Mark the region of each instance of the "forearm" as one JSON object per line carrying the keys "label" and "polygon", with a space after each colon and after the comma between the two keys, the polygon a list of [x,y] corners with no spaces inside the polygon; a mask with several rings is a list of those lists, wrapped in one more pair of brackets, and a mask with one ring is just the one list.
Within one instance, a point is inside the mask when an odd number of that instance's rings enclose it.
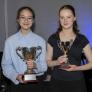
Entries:
{"label": "forearm", "polygon": [[87,63],[89,64],[78,66],[77,66],[75,70],[80,71],[78,70],[84,71],[82,70],[87,70],[92,69],[92,63]]}
{"label": "forearm", "polygon": [[41,62],[38,61],[36,70],[38,73],[43,72],[43,73],[47,71],[47,63],[43,61]]}
{"label": "forearm", "polygon": [[51,61],[51,60],[46,61],[48,62],[48,66],[50,67],[54,67],[60,65],[60,63],[56,60]]}
{"label": "forearm", "polygon": [[6,77],[16,84],[20,83],[16,80],[16,78],[18,74],[19,73],[15,72],[16,71],[12,68],[10,67],[12,66],[8,66],[8,67],[4,65],[2,65],[3,73],[5,77]]}

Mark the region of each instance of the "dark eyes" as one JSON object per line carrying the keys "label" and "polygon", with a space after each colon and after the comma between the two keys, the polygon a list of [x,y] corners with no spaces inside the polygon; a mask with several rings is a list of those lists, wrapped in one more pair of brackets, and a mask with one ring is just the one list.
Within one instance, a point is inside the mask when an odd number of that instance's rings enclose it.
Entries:
{"label": "dark eyes", "polygon": [[[65,17],[59,17],[61,18],[59,19],[65,19]],[[71,18],[71,16],[67,16],[69,17],[66,17],[67,18]]]}
{"label": "dark eyes", "polygon": [[25,21],[26,20],[30,21],[34,19],[31,17],[20,17],[20,21],[21,20]]}

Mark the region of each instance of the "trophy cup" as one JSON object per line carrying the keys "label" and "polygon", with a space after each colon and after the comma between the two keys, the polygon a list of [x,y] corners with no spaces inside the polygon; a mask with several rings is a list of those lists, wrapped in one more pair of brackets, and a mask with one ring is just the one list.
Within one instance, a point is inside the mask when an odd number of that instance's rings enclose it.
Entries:
{"label": "trophy cup", "polygon": [[[63,42],[59,41],[58,44],[58,46],[65,56],[68,57],[68,55],[71,45],[72,45],[71,42],[67,41],[68,42]],[[69,63],[70,65],[69,60],[68,58],[67,62],[65,62],[60,65],[59,64],[59,68],[69,68]]]}
{"label": "trophy cup", "polygon": [[[23,59],[24,62],[26,62],[26,61],[31,59],[35,62],[32,63],[36,64],[36,60],[41,53],[42,52],[42,48],[39,46],[37,47],[33,47],[29,48],[25,47],[18,47],[16,50],[17,55],[22,59]],[[37,68],[36,67],[32,69],[29,69],[27,65],[27,69],[24,74],[23,79],[24,81],[29,82],[37,82],[36,75],[35,71],[33,70]]]}

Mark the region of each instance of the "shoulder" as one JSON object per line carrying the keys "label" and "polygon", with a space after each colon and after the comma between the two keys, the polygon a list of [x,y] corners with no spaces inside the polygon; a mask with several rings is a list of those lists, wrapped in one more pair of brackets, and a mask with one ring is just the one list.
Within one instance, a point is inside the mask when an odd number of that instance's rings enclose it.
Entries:
{"label": "shoulder", "polygon": [[16,41],[17,35],[18,37],[18,32],[8,37],[5,41],[5,43],[8,43]]}
{"label": "shoulder", "polygon": [[43,42],[45,42],[45,40],[42,36],[35,33],[33,33],[33,35],[36,41]]}
{"label": "shoulder", "polygon": [[50,36],[49,36],[48,40],[53,40],[57,39],[57,35],[58,37],[57,33],[54,33]]}
{"label": "shoulder", "polygon": [[84,41],[87,40],[88,42],[88,38],[83,34],[79,33],[78,36],[79,39],[83,41],[84,39]]}
{"label": "shoulder", "polygon": [[78,39],[80,40],[78,40],[82,46],[84,48],[88,43],[89,45],[89,41],[87,37],[83,34],[78,34]]}
{"label": "shoulder", "polygon": [[84,34],[80,33],[78,33],[78,36],[81,38],[85,38],[86,36]]}
{"label": "shoulder", "polygon": [[57,42],[58,38],[58,34],[56,33],[52,34],[48,39],[48,43],[53,47]]}

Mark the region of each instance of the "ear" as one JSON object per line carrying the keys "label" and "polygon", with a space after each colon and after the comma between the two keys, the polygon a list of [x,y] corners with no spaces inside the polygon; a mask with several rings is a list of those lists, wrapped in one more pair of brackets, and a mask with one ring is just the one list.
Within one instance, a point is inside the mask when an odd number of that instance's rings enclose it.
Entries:
{"label": "ear", "polygon": [[19,23],[19,19],[15,20]]}
{"label": "ear", "polygon": [[32,23],[33,25],[35,21],[35,20],[33,18]]}
{"label": "ear", "polygon": [[76,17],[74,17],[74,21],[76,21]]}

